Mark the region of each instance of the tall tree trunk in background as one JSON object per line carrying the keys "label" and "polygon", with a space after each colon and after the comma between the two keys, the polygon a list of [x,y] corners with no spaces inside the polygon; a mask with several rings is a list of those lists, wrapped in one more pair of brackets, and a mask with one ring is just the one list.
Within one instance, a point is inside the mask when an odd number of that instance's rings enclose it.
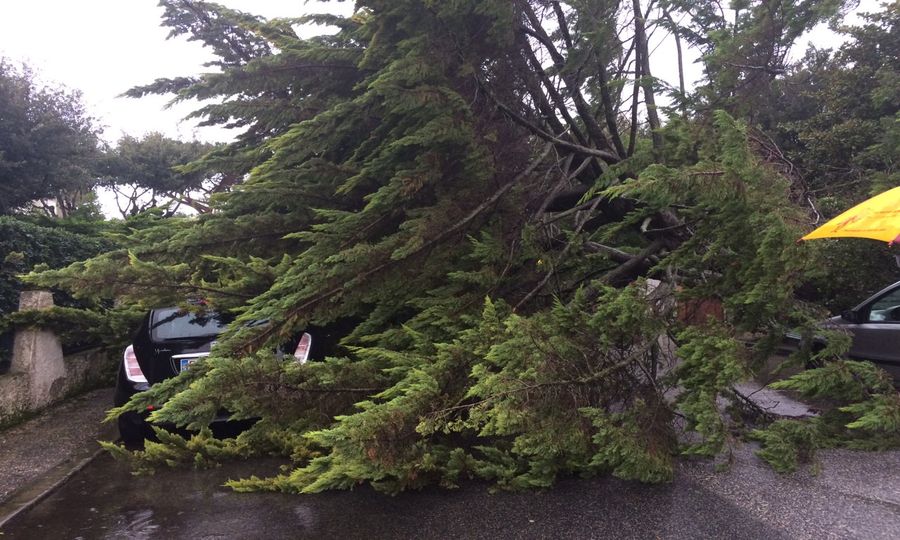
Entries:
{"label": "tall tree trunk in background", "polygon": [[638,135],[639,119],[639,99],[641,86],[642,70],[642,50],[635,46],[634,79],[631,100],[631,115],[629,145],[627,152],[627,156],[632,156],[635,152]]}
{"label": "tall tree trunk in background", "polygon": [[650,68],[649,49],[645,26],[645,18],[641,8],[640,0],[633,0],[635,27],[635,48],[637,52],[637,56],[640,60],[642,76],[640,80],[643,89],[649,126],[651,130],[651,136],[655,153],[658,154],[662,148],[663,142],[662,135],[658,132],[661,126],[654,93],[652,74]]}
{"label": "tall tree trunk in background", "polygon": [[687,117],[686,88],[684,70],[682,43],[678,28],[668,10],[664,10],[664,15],[670,27],[671,34],[675,41],[677,57],[677,62],[679,81],[679,90],[680,94],[679,99],[679,107],[683,117]]}

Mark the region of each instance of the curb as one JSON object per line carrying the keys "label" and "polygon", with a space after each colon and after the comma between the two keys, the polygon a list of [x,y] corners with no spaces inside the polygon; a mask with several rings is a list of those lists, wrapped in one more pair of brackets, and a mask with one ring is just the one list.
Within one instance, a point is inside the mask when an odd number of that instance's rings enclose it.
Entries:
{"label": "curb", "polygon": [[[80,460],[71,467],[67,467],[65,462],[51,470],[32,484],[15,493],[8,501],[0,505],[0,530],[19,516],[27,512],[52,494],[102,454],[104,451],[101,447],[89,456]],[[63,471],[67,472],[60,476]]]}

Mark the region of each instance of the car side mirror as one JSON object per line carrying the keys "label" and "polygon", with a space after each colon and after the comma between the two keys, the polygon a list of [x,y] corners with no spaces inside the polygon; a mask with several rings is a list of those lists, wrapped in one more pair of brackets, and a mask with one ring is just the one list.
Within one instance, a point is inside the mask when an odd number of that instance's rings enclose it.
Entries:
{"label": "car side mirror", "polygon": [[860,317],[858,312],[853,310],[846,310],[841,313],[841,318],[846,321],[852,323],[856,324],[860,323]]}

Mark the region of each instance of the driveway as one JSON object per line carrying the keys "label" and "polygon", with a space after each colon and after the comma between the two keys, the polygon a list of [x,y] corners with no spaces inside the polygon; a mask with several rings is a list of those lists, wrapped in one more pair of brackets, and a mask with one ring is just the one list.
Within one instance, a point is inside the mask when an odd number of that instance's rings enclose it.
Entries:
{"label": "driveway", "polygon": [[549,491],[490,494],[483,484],[471,484],[453,492],[433,489],[390,497],[366,489],[313,495],[237,494],[221,486],[225,479],[276,471],[277,461],[232,464],[210,471],[163,470],[150,477],[133,477],[127,466],[103,455],[46,500],[5,527],[3,538],[106,539],[285,538],[619,538],[810,538],[900,538],[900,452],[862,454],[840,451],[824,452],[821,474],[812,477],[807,471],[783,477],[760,464],[748,448],[742,448],[729,472],[716,473],[708,462],[681,463],[675,483],[654,487],[609,478],[565,480]]}

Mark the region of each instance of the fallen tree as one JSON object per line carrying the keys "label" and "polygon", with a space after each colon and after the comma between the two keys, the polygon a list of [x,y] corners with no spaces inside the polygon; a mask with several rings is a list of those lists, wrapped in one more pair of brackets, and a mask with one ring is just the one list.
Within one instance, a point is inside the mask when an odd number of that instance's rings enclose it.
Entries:
{"label": "fallen tree", "polygon": [[[250,174],[245,183],[212,201],[212,213],[135,232],[128,249],[29,277],[34,284],[68,286],[78,296],[113,297],[128,305],[178,304],[192,294],[240,316],[208,360],[136,397],[127,409],[163,404],[150,419],[202,430],[219,407],[260,422],[233,440],[215,441],[204,431],[189,440],[167,434],[137,455],[143,463],[202,462],[228,456],[276,452],[293,457],[296,469],[279,477],[234,482],[234,488],[315,491],[367,482],[390,491],[478,476],[508,487],[546,486],[561,474],[605,473],[646,481],[669,480],[677,454],[715,455],[727,449],[734,436],[717,399],[754,371],[786,328],[812,322],[818,312],[794,296],[816,255],[794,241],[809,221],[790,178],[758,151],[748,127],[747,100],[776,75],[793,38],[838,10],[815,2],[752,3],[732,24],[703,2],[699,12],[675,3],[505,1],[361,1],[353,18],[317,16],[294,21],[266,21],[204,2],[165,0],[167,26],[214,49],[222,73],[156,82],[130,94],[174,93],[177,99],[220,97],[196,112],[205,122],[246,128],[236,141],[193,165],[197,168],[221,166]],[[656,98],[661,86],[650,74],[650,32],[672,18],[649,16],[681,11],[689,22],[672,30],[705,50],[706,82],[693,96],[677,95],[678,110],[662,115]],[[347,356],[299,366],[273,362],[262,350],[301,329],[349,318],[360,321],[343,340]],[[724,318],[688,326],[673,313],[674,299],[722,299]],[[291,25],[312,21],[337,27],[335,34],[301,40]],[[681,365],[661,369],[660,336],[674,343]],[[858,406],[844,429],[864,428],[872,407]],[[676,422],[695,436],[679,443]],[[768,335],[749,348],[739,338]],[[649,294],[647,277],[662,283]],[[880,385],[871,399],[889,395]]]}

